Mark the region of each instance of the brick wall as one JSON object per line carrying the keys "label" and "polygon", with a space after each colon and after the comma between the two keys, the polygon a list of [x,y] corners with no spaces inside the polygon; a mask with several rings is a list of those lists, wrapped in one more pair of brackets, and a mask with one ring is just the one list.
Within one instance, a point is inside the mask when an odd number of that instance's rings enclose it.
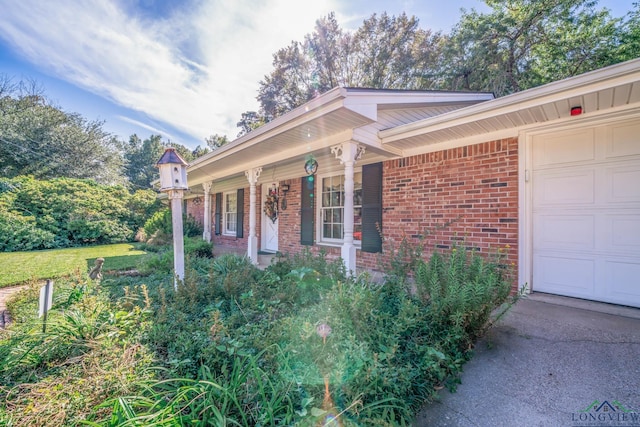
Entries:
{"label": "brick wall", "polygon": [[[511,138],[383,162],[383,219],[384,251],[381,255],[357,251],[358,267],[380,272],[385,255],[404,238],[417,244],[422,237],[428,254],[433,248],[448,249],[455,244],[475,248],[487,254],[495,253],[499,250],[507,255],[507,260],[515,266],[517,262],[518,224],[518,169],[517,139]],[[288,209],[280,215],[280,234],[279,247],[281,252],[296,253],[302,250],[300,243],[300,179],[288,181],[291,187],[288,197]],[[314,253],[323,247],[329,258],[340,256],[340,248],[309,246]]]}
{"label": "brick wall", "polygon": [[[244,196],[243,203],[244,207],[243,224],[243,237],[241,238],[221,234],[219,235],[215,235],[215,211],[216,207],[215,198],[215,194],[211,194],[211,202],[212,228],[211,233],[214,246],[218,245],[227,247],[231,247],[245,250],[247,249],[249,233],[249,221],[250,199],[250,188],[246,187],[244,190]],[[261,203],[261,190],[260,186],[256,186],[256,193],[257,205],[256,210],[260,213],[262,212]],[[256,224],[256,233],[258,237],[258,242],[260,242],[260,217],[258,217]],[[224,208],[221,209],[221,220],[224,213]],[[221,227],[221,231],[225,228]]]}
{"label": "brick wall", "polygon": [[[416,244],[423,238],[428,255],[434,248],[449,249],[455,244],[473,248],[487,254],[494,254],[500,250],[506,254],[508,262],[517,268],[518,220],[518,145],[516,137],[388,161],[383,163],[383,233],[385,240],[382,254],[357,252],[357,267],[378,271],[392,248],[397,246],[404,237]],[[300,242],[300,202],[301,178],[280,182],[290,184],[290,190],[287,195],[287,209],[279,213],[279,251],[285,253],[300,253],[305,247]],[[246,249],[249,226],[249,189],[245,188],[245,202],[244,239],[226,236],[213,236],[214,243]],[[313,245],[306,247],[315,253],[323,249],[329,259],[340,257],[340,248]],[[261,192],[258,185],[257,228],[258,236],[263,213]],[[212,194],[212,212],[215,212],[215,198]]]}
{"label": "brick wall", "polygon": [[186,214],[192,216],[200,225],[204,225],[204,197],[200,197],[198,202],[194,201],[197,199],[190,199],[186,200]]}
{"label": "brick wall", "polygon": [[[449,249],[455,244],[478,249],[485,253],[494,253],[500,249],[507,253],[508,261],[515,264],[517,260],[518,226],[518,145],[516,137],[384,162],[383,167],[383,233],[387,247],[397,245],[404,237],[416,243],[423,235],[426,249],[430,251],[434,248]],[[371,257],[364,257],[362,264],[373,268]]]}

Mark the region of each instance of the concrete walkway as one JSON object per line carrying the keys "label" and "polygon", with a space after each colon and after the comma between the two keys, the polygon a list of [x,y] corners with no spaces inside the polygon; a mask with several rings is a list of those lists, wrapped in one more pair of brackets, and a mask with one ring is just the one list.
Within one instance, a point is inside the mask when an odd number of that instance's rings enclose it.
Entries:
{"label": "concrete walkway", "polygon": [[26,285],[19,286],[0,288],[0,328],[5,328],[10,320],[7,310],[6,302],[7,302],[11,295],[29,286]]}
{"label": "concrete walkway", "polygon": [[440,392],[441,400],[428,406],[418,415],[415,426],[588,426],[640,426],[640,419],[634,417],[640,415],[640,309],[629,308],[541,294],[535,294],[518,303],[478,345],[473,359],[466,364],[456,393]]}

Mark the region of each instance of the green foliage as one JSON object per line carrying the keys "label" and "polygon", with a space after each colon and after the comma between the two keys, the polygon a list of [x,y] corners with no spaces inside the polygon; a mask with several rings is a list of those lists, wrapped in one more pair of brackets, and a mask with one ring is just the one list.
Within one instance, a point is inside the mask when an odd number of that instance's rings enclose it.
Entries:
{"label": "green foliage", "polygon": [[[150,237],[159,235],[162,236],[172,236],[172,215],[170,209],[166,208],[155,212],[144,224],[144,229],[146,236]],[[183,215],[183,234],[187,237],[192,237],[201,236],[203,231],[203,226],[197,222],[193,216],[189,215]]]}
{"label": "green foliage", "polygon": [[149,368],[152,360],[151,355],[138,341],[148,325],[150,301],[144,285],[131,289],[119,301],[111,302],[97,287],[80,282],[81,276],[65,281],[57,281],[53,308],[49,311],[46,334],[42,332],[42,319],[36,319],[33,300],[37,300],[37,285],[26,289],[13,301],[11,308],[15,323],[9,331],[0,335],[0,398],[4,403],[0,412],[0,422],[4,425],[77,425],[86,420],[105,417],[109,410],[99,407],[105,397],[139,392],[144,383],[152,378]]}
{"label": "green foliage", "polygon": [[32,177],[20,177],[11,180],[1,179],[6,190],[0,193],[0,229],[2,237],[0,241],[0,251],[16,251],[67,247],[88,244],[101,244],[131,241],[136,230],[142,226],[142,221],[159,206],[154,192],[150,190],[130,193],[122,186],[108,186],[99,184],[94,181],[65,178],[58,178],[45,181],[37,180]]}
{"label": "green foliage", "polygon": [[379,16],[375,14],[366,19],[354,33],[343,31],[338,24],[334,13],[316,21],[314,32],[305,36],[302,42],[295,41],[273,54],[274,70],[261,81],[258,98],[261,108],[258,114],[251,112],[246,113],[238,124],[243,130],[241,134],[251,130],[255,125],[281,115],[318,95],[338,86],[390,89],[412,89],[429,88],[431,76],[435,74],[434,64],[443,40],[441,34],[418,28],[418,20],[403,13],[396,17],[383,13]]}
{"label": "green foliage", "polygon": [[244,113],[238,125],[242,130],[241,135],[337,86],[395,89],[486,91],[502,96],[638,57],[640,53],[638,7],[635,3],[626,20],[613,18],[607,9],[596,10],[597,0],[484,0],[490,11],[462,10],[460,20],[450,33],[446,34],[419,27],[417,18],[408,15],[390,16],[385,13],[371,15],[354,31],[345,31],[338,23],[334,14],[318,19],[313,32],[277,51],[273,56],[273,69],[260,83],[258,98],[260,111]]}
{"label": "green foliage", "polygon": [[130,184],[135,188],[145,189],[150,188],[153,181],[159,178],[159,173],[156,164],[167,147],[172,147],[188,162],[195,158],[195,153],[202,154],[200,146],[193,152],[183,145],[164,141],[160,135],[152,135],[143,141],[135,134],[130,136],[129,141],[124,144],[124,172]]}
{"label": "green foliage", "polygon": [[0,176],[12,178],[22,175],[31,175],[39,179],[50,179],[60,177],[79,179],[92,179],[104,184],[123,184],[121,169],[123,160],[120,151],[120,143],[101,128],[104,122],[88,120],[76,113],[66,112],[52,104],[43,94],[43,90],[32,82],[21,81],[16,82],[7,76],[0,74]]}
{"label": "green foliage", "polygon": [[[211,424],[218,425],[317,425],[330,414],[338,416],[343,426],[370,425],[409,425],[416,411],[445,386],[454,389],[464,363],[470,358],[474,342],[492,323],[491,311],[508,300],[511,281],[500,251],[495,259],[485,259],[477,252],[456,248],[445,254],[435,254],[427,261],[421,261],[422,250],[407,243],[393,262],[395,271],[384,284],[369,283],[367,275],[346,279],[341,262],[328,262],[324,254],[313,255],[308,251],[293,256],[283,256],[262,272],[246,258],[228,254],[210,259],[210,246],[188,241],[186,280],[174,290],[169,261],[173,252],[167,247],[148,259],[162,259],[166,266],[150,269],[143,286],[139,278],[106,276],[97,287],[77,279],[64,291],[56,294],[47,336],[32,331],[39,326],[33,315],[34,303],[26,290],[11,307],[18,325],[10,337],[0,341],[0,381],[8,386],[0,387],[1,405],[0,416],[18,423],[45,425],[47,415],[59,425],[82,419],[85,424],[94,426]],[[122,373],[122,366],[129,366],[129,375],[116,387],[111,384],[99,399],[94,392],[85,391],[87,398],[72,400],[61,391],[54,396],[70,405],[54,414],[46,398],[33,394],[53,377],[71,383],[63,366],[76,359],[88,363],[95,356],[104,358]],[[112,354],[105,356],[105,351],[119,352],[137,347],[139,356],[128,365]],[[149,377],[147,352],[154,354],[156,379]],[[77,382],[69,385],[74,390],[83,390]],[[91,374],[75,370],[83,378]],[[407,271],[413,279],[400,275]]]}

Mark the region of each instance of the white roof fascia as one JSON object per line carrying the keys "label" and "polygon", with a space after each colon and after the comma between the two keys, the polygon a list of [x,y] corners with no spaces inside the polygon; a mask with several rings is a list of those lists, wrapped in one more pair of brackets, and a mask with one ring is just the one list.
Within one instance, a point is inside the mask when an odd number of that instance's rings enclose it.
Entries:
{"label": "white roof fascia", "polygon": [[[213,158],[224,157],[225,152],[233,152],[238,151],[238,146],[244,146],[240,149],[246,149],[245,145],[251,146],[281,132],[341,107],[343,103],[335,103],[335,101],[344,98],[346,94],[343,88],[337,87],[293,110],[285,114],[229,143],[193,161],[190,165],[191,167],[206,163]],[[301,117],[313,110],[317,110],[315,114],[301,118]]]}
{"label": "white roof fascia", "polygon": [[635,59],[556,82],[551,83],[483,103],[478,104],[426,119],[389,129],[380,131],[379,136],[384,144],[418,135],[496,116],[513,112],[513,107],[523,110],[559,100],[568,98],[626,83],[631,83],[640,80],[640,59]]}

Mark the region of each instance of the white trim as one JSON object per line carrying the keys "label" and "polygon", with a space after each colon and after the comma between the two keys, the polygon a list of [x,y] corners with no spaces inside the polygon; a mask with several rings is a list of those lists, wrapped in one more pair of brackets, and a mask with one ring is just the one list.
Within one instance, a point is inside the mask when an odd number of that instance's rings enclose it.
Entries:
{"label": "white trim", "polygon": [[[228,237],[236,237],[237,235],[238,220],[237,215],[238,215],[237,208],[237,190],[235,191],[228,191],[223,193],[222,202],[222,227],[221,234]],[[232,231],[228,231],[227,226],[228,225],[227,220],[227,196],[234,195],[236,199],[235,209],[236,219],[235,224],[236,230]]]}
{"label": "white trim", "polygon": [[[341,247],[344,243],[344,239],[323,239],[322,197],[323,190],[322,186],[322,182],[324,178],[340,176],[345,176],[344,169],[341,171],[329,171],[316,175],[317,186],[315,190],[317,201],[315,204],[315,227],[316,238],[315,244],[322,246],[335,247]],[[362,181],[362,167],[354,167],[354,176],[360,174],[360,181],[361,189],[364,184]],[[361,240],[357,240],[354,238],[353,244],[359,250],[361,246]],[[344,225],[344,216],[343,218],[343,227]]]}

